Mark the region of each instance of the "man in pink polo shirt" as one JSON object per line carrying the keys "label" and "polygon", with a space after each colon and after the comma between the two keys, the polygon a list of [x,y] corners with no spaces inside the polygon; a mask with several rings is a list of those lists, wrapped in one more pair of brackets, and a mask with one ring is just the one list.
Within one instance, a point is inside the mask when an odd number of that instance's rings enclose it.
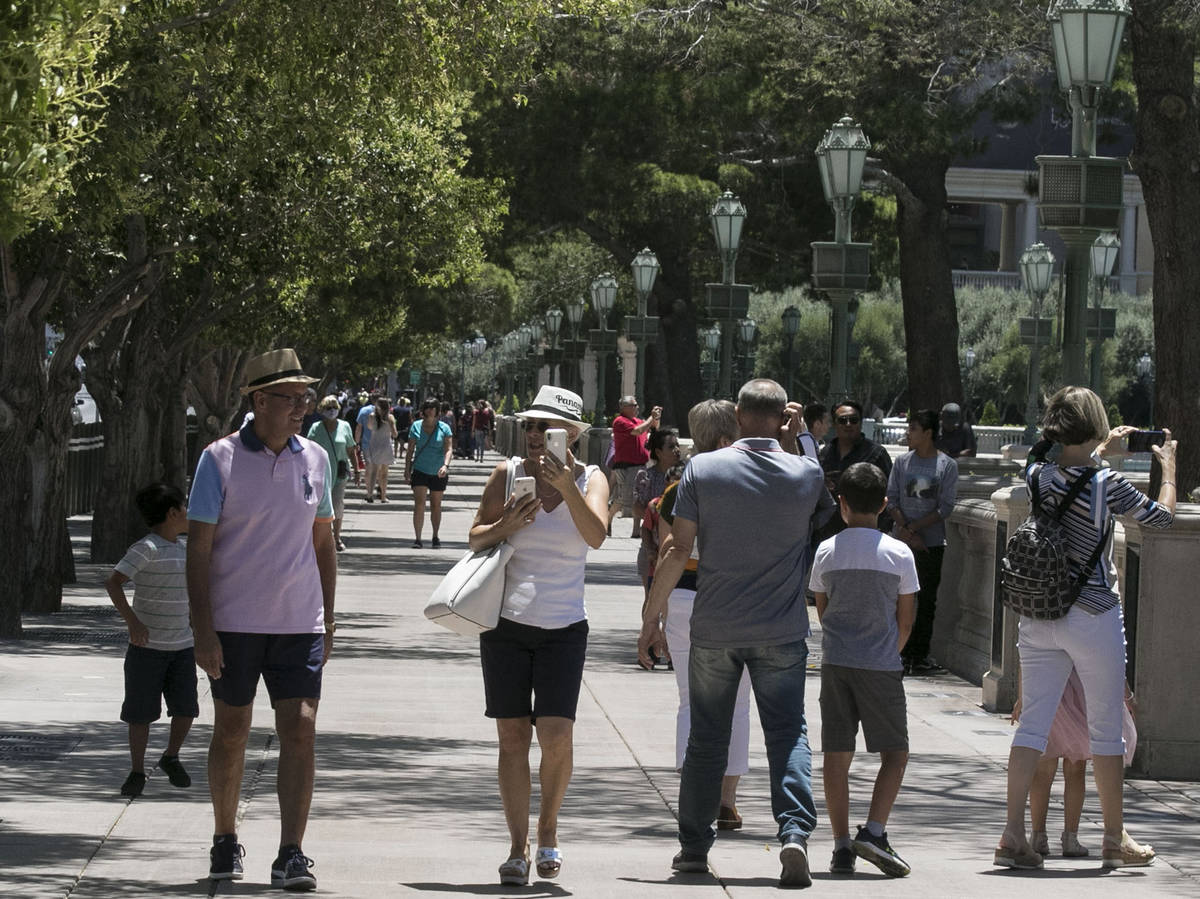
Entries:
{"label": "man in pink polo shirt", "polygon": [[649,461],[649,454],[646,448],[648,432],[659,427],[662,411],[660,406],[653,407],[647,420],[637,418],[638,402],[635,396],[627,395],[619,400],[619,413],[612,421],[613,454],[609,512],[610,525],[619,508],[625,518],[632,518],[633,538],[640,538],[641,514],[635,514],[633,486],[637,470]]}
{"label": "man in pink polo shirt", "polygon": [[275,726],[280,742],[277,788],[281,819],[280,849],[271,869],[271,884],[290,890],[315,890],[312,861],[300,851],[313,791],[315,724],[323,671],[333,640],[336,554],[331,527],[333,478],[322,446],[298,436],[304,418],[306,389],[315,379],[305,376],[294,351],[282,348],[249,360],[244,388],[255,416],[241,430],[209,445],[201,455],[192,484],[188,510],[187,579],[197,664],[209,675],[215,715],[207,769],[216,823],[209,875],[211,879],[242,879],[242,849],[235,830],[244,762],[258,680],[263,677],[275,712]]}

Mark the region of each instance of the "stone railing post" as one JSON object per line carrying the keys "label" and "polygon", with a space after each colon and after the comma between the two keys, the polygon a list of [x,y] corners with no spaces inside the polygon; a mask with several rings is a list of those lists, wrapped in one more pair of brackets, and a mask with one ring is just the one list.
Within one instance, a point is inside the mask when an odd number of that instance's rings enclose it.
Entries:
{"label": "stone railing post", "polygon": [[1157,779],[1200,780],[1200,697],[1195,682],[1196,636],[1200,631],[1200,605],[1196,597],[1196,561],[1200,556],[1200,505],[1180,503],[1171,529],[1142,528],[1134,520],[1125,520],[1125,554],[1123,599],[1127,647],[1127,678],[1137,697],[1138,744],[1131,768],[1139,774]]}
{"label": "stone railing post", "polygon": [[992,712],[1004,712],[1011,711],[1017,695],[1019,660],[1017,649],[1017,615],[1003,606],[999,580],[1001,563],[1009,536],[1029,514],[1030,504],[1027,485],[1021,483],[995,491],[991,498],[996,510],[995,559],[992,592],[992,618],[991,665],[982,682],[982,699],[984,708]]}

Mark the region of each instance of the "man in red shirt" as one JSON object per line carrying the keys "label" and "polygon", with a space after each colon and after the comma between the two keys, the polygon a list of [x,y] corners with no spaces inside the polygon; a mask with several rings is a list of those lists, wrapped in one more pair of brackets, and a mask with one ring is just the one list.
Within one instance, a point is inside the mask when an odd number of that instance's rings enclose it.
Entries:
{"label": "man in red shirt", "polygon": [[637,469],[646,464],[649,459],[646,443],[648,432],[659,427],[662,411],[660,406],[653,407],[647,420],[637,418],[639,403],[633,395],[626,395],[619,400],[619,414],[613,419],[612,426],[613,451],[609,514],[610,524],[619,508],[625,517],[633,519],[633,538],[640,539],[640,514],[635,514],[633,487]]}

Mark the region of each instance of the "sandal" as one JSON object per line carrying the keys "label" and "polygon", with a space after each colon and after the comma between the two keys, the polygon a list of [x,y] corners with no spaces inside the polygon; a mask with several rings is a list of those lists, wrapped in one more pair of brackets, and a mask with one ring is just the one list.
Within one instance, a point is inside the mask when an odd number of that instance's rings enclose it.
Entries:
{"label": "sandal", "polygon": [[1031,831],[1030,842],[1032,850],[1044,858],[1050,856],[1048,837],[1046,831]]}
{"label": "sandal", "polygon": [[557,877],[561,869],[563,858],[557,847],[538,847],[536,855],[536,868],[538,876],[543,879],[553,879]]}
{"label": "sandal", "polygon": [[717,830],[728,831],[737,830],[741,828],[743,824],[742,818],[735,807],[721,805],[717,821]]}
{"label": "sandal", "polygon": [[528,884],[529,865],[528,848],[524,857],[512,857],[499,866],[500,884],[505,885],[518,885],[523,886]]}
{"label": "sandal", "polygon": [[1038,870],[1044,867],[1042,856],[1029,847],[1021,849],[1000,845],[995,849],[993,865],[1018,870]]}
{"label": "sandal", "polygon": [[1102,868],[1111,869],[1126,867],[1146,866],[1153,863],[1156,853],[1150,844],[1138,844],[1124,830],[1119,843],[1110,837],[1106,836],[1103,841],[1102,856]]}
{"label": "sandal", "polygon": [[1063,831],[1061,836],[1062,852],[1063,857],[1068,858],[1080,858],[1089,856],[1089,850],[1080,844],[1077,836],[1077,832]]}

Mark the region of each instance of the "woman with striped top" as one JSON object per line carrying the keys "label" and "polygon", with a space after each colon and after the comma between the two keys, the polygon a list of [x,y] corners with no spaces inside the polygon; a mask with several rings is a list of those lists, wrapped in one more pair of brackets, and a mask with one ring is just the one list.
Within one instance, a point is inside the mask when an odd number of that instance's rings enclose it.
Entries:
{"label": "woman with striped top", "polygon": [[[1007,822],[993,861],[1000,867],[1042,868],[1041,856],[1032,850],[1025,834],[1025,810],[1031,784],[1068,677],[1074,667],[1084,687],[1094,774],[1104,820],[1102,863],[1105,869],[1150,864],[1154,857],[1153,848],[1136,842],[1123,831],[1123,760],[1122,716],[1125,694],[1125,635],[1115,566],[1112,559],[1112,520],[1114,515],[1131,515],[1143,526],[1166,528],[1172,524],[1175,506],[1175,442],[1167,431],[1165,445],[1152,450],[1163,468],[1157,503],[1151,500],[1114,470],[1099,467],[1098,458],[1111,441],[1135,430],[1123,426],[1110,430],[1102,399],[1084,387],[1064,387],[1049,400],[1043,421],[1043,437],[1026,472],[1027,484],[1036,481],[1047,507],[1062,500],[1076,477],[1090,478],[1062,519],[1068,531],[1068,557],[1073,567],[1084,567],[1102,539],[1106,543],[1094,568],[1088,572],[1079,597],[1066,616],[1055,620],[1019,619],[1022,715],[1010,752],[1007,789]],[[1052,442],[1063,446],[1056,464],[1043,459]]]}

